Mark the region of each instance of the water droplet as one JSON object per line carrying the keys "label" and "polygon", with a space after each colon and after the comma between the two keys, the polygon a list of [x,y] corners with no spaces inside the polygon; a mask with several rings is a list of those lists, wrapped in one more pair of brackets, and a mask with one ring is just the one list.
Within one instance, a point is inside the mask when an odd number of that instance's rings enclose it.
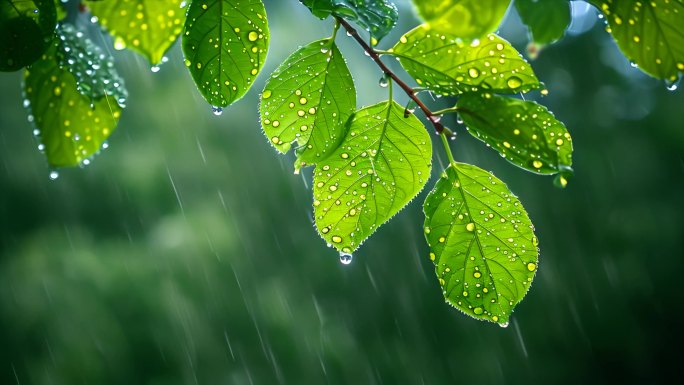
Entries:
{"label": "water droplet", "polygon": [[383,88],[389,87],[388,86],[390,81],[390,77],[386,74],[385,74],[380,78],[379,82],[379,86]]}
{"label": "water droplet", "polygon": [[117,50],[122,50],[126,48],[126,43],[122,38],[118,37],[116,37],[114,43],[114,49]]}
{"label": "water droplet", "polygon": [[503,328],[507,328],[509,326],[509,322],[502,322],[504,323],[499,323],[499,326]]}
{"label": "water droplet", "polygon": [[679,81],[669,82],[671,81],[666,81],[666,89],[669,91],[673,91],[677,90],[679,85]]}
{"label": "water droplet", "polygon": [[59,177],[59,173],[57,171],[53,170],[49,172],[49,179],[51,180],[55,180]]}
{"label": "water droplet", "polygon": [[466,225],[466,230],[470,232],[474,231],[475,227],[474,223],[471,222]]}
{"label": "water droplet", "polygon": [[476,68],[473,67],[468,70],[468,73],[470,77],[475,78],[479,77],[480,73],[480,71]]}
{"label": "water droplet", "polygon": [[252,42],[256,41],[259,37],[258,33],[255,31],[250,31],[248,35],[248,40]]}
{"label": "water droplet", "polygon": [[512,76],[507,80],[507,84],[509,88],[515,89],[521,86],[522,86],[523,83],[521,79],[515,76]]}
{"label": "water droplet", "polygon": [[339,253],[340,261],[342,264],[347,265],[351,264],[353,259],[353,255],[350,253],[341,252]]}
{"label": "water droplet", "polygon": [[219,116],[223,113],[223,109],[221,107],[213,106],[212,106],[211,110],[214,115]]}
{"label": "water droplet", "polygon": [[151,68],[151,72],[155,73],[159,72],[160,68],[159,66],[152,66]]}

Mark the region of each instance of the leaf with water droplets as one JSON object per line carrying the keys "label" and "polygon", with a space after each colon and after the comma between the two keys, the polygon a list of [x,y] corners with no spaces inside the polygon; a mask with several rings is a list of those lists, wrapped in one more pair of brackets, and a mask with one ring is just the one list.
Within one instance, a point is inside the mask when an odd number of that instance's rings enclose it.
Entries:
{"label": "leaf with water droplets", "polygon": [[340,17],[357,23],[370,32],[371,36],[378,40],[380,40],[390,32],[396,25],[398,18],[398,12],[397,8],[391,1],[385,0],[300,0],[303,4],[307,6],[315,16],[324,19],[332,15]]}
{"label": "leaf with water droplets", "polygon": [[479,38],[490,32],[494,32],[502,21],[511,0],[443,0],[439,1],[431,0],[412,0],[420,16],[434,29],[462,38]]}
{"label": "leaf with water droplets", "polygon": [[145,56],[153,66],[161,63],[164,55],[177,39],[182,30],[185,17],[185,10],[180,7],[184,0],[109,0],[107,1],[85,1],[93,16],[97,17],[98,22],[114,37],[114,45],[115,49],[129,48]]}
{"label": "leaf with water droplets", "polygon": [[565,32],[571,21],[570,1],[566,0],[515,0],[515,6],[523,22],[527,26],[531,36],[531,40],[538,44],[543,45],[549,44],[561,39]]}
{"label": "leaf with water droplets", "polygon": [[198,0],[191,3],[188,10],[182,44],[186,64],[201,94],[213,106],[225,107],[244,96],[254,82],[265,61],[268,49],[269,32],[265,8],[261,0]]}
{"label": "leaf with water droplets", "polygon": [[404,35],[390,53],[399,58],[402,65],[418,84],[438,94],[447,95],[455,95],[472,92],[517,93],[525,92],[542,87],[531,67],[507,41],[491,33],[481,40],[465,41],[457,37],[432,30],[428,25],[422,25]]}
{"label": "leaf with water droplets", "polygon": [[41,55],[48,49],[53,38],[56,24],[56,9],[53,0],[1,0],[0,5],[0,71],[16,71],[40,59]]}
{"label": "leaf with water droplets", "polygon": [[430,247],[430,260],[434,263],[437,276],[447,302],[467,315],[475,318],[505,325],[515,307],[527,293],[538,266],[537,239],[534,234],[532,223],[516,196],[512,194],[504,183],[488,172],[468,164],[454,163],[447,168],[424,203],[425,222],[424,229],[427,242]]}
{"label": "leaf with water droplets", "polygon": [[[86,69],[93,66],[105,67],[108,60],[100,59],[100,51],[94,52],[92,56],[75,56],[75,59],[85,63],[64,64],[66,50],[78,52],[86,46],[93,48],[90,42],[83,43],[87,38],[79,39],[56,39],[51,47],[40,60],[27,68],[24,85],[24,91],[31,118],[36,126],[41,148],[46,154],[49,165],[53,167],[62,167],[79,165],[98,152],[104,142],[115,129],[123,107],[119,105],[119,101],[107,93],[84,93],[78,84],[79,78],[72,71]],[[60,36],[71,35],[74,27],[62,26],[57,30]],[[103,74],[94,70],[92,74]],[[105,84],[98,80],[93,83]],[[84,46],[72,45],[80,43]],[[116,88],[123,87],[120,83]]]}
{"label": "leaf with water droplets", "polygon": [[56,54],[61,66],[67,67],[69,71],[76,79],[78,91],[92,100],[98,100],[106,95],[112,97],[120,104],[124,105],[127,97],[127,93],[122,79],[114,67],[113,58],[105,53],[81,32],[69,24],[61,24],[57,30],[58,38],[56,42],[58,46]]}
{"label": "leaf with water droplets", "polygon": [[677,80],[684,71],[684,19],[684,0],[652,0],[648,1],[626,0],[591,0],[604,14],[610,26],[610,30],[619,47],[631,62],[636,63],[640,69],[652,76],[673,82]]}
{"label": "leaf with water droplets", "polygon": [[284,61],[274,72],[268,81],[262,94],[260,109],[262,126],[267,137],[274,147],[282,153],[286,153],[293,143],[297,146],[299,161],[307,163],[314,163],[324,158],[337,148],[346,131],[345,123],[356,107],[356,93],[352,77],[341,53],[332,39],[323,39],[311,43],[299,49]]}
{"label": "leaf with water droplets", "polygon": [[470,94],[461,96],[458,103],[459,114],[471,134],[494,148],[510,162],[526,170],[540,174],[571,174],[572,156],[573,147],[571,137],[565,126],[545,107],[535,102],[500,96]]}
{"label": "leaf with water droplets", "polygon": [[380,226],[403,208],[421,191],[430,175],[432,149],[429,135],[419,120],[413,114],[404,119],[404,108],[393,101],[386,101],[360,110],[351,118],[346,136],[336,151],[317,165],[314,174],[314,211],[316,226],[322,237],[339,251],[351,253]]}

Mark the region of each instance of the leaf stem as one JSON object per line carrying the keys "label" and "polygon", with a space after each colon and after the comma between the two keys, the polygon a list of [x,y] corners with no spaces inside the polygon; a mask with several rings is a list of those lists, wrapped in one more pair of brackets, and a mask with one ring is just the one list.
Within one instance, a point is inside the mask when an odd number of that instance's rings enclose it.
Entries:
{"label": "leaf stem", "polygon": [[335,23],[332,35],[330,39],[334,42],[337,35],[337,33],[340,27],[340,24],[338,20],[336,19],[335,18]]}
{"label": "leaf stem", "polygon": [[440,135],[443,144],[449,160],[450,164],[451,165],[455,166],[455,161],[450,147],[448,138],[444,135]]}
{"label": "leaf stem", "polygon": [[[336,22],[343,26],[350,36],[354,38],[357,42],[386,75],[390,77],[419,107],[423,112],[427,118],[432,124],[438,134],[444,136],[454,136],[453,132],[449,129],[443,126],[440,122],[440,116],[432,112],[417,96],[413,88],[400,79],[395,73],[390,70],[380,58],[379,53],[363,40],[354,27],[353,27],[346,21],[339,17],[335,17]],[[384,53],[387,51],[381,51]]]}
{"label": "leaf stem", "polygon": [[443,110],[434,111],[433,114],[437,115],[441,115],[449,113],[458,112],[463,112],[462,108],[456,107],[450,107],[452,108],[441,109]]}

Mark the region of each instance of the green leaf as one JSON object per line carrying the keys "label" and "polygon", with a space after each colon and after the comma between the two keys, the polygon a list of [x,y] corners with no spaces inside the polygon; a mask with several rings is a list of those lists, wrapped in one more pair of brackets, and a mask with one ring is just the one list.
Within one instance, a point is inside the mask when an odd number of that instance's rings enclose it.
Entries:
{"label": "green leaf", "polygon": [[[123,98],[117,99],[114,95],[125,96],[125,91],[118,89],[124,87],[111,66],[112,59],[104,55],[102,51],[77,32],[70,26],[65,25],[58,28],[59,39],[55,39],[53,44],[40,60],[28,67],[25,75],[24,92],[27,99],[25,104],[36,127],[35,134],[39,137],[40,143],[39,148],[45,152],[49,165],[53,167],[73,166],[89,162],[89,158],[99,151],[104,142],[115,129],[123,106]],[[111,93],[95,91],[100,85],[107,86]],[[83,87],[84,83],[99,85],[90,90]],[[75,73],[86,70],[90,75]],[[79,51],[82,55],[68,56]],[[109,68],[104,73],[100,68]],[[68,58],[73,58],[74,62],[70,62]]]}
{"label": "green leaf", "polygon": [[39,59],[44,52],[48,49],[53,38],[56,24],[56,12],[55,5],[52,0],[0,0],[0,71],[15,71],[33,63]]}
{"label": "green leaf", "polygon": [[53,0],[55,6],[56,12],[56,18],[57,22],[59,22],[66,18],[68,15],[68,13],[65,7],[65,3],[64,3],[60,0]]}
{"label": "green leaf", "polygon": [[242,97],[252,85],[265,62],[269,40],[269,31],[265,9],[261,0],[195,0],[189,7],[182,44],[186,64],[201,94],[213,106],[224,107],[231,104]]}
{"label": "green leaf", "polygon": [[100,24],[107,29],[114,38],[114,49],[122,49],[129,48],[145,56],[153,66],[161,63],[166,52],[177,39],[182,30],[186,12],[180,7],[184,0],[107,0],[105,1],[85,1],[93,16],[97,17]]}
{"label": "green leaf", "polygon": [[485,34],[496,31],[510,4],[510,0],[412,0],[420,16],[434,29],[465,39],[483,37]]}
{"label": "green leaf", "polygon": [[393,101],[387,101],[359,110],[351,119],[346,137],[336,151],[317,165],[314,174],[314,212],[317,229],[325,240],[343,253],[351,253],[380,226],[407,205],[422,189],[430,176],[432,151],[430,138],[425,128],[414,115],[404,118],[404,108]]}
{"label": "green leaf", "polygon": [[477,319],[500,323],[505,327],[513,310],[528,291],[538,266],[537,239],[534,234],[532,223],[521,204],[504,183],[489,173],[472,165],[456,163],[449,166],[426,199],[424,206],[425,217],[425,236],[430,249],[429,255],[435,266],[437,276],[447,302],[467,315]]}
{"label": "green leaf", "polygon": [[540,174],[571,174],[572,156],[573,147],[571,137],[565,126],[545,107],[535,102],[486,94],[482,95],[471,94],[462,96],[457,103],[459,114],[471,134],[497,150],[508,161],[526,170]]}
{"label": "green leaf", "polygon": [[609,24],[611,32],[619,47],[629,60],[636,64],[646,73],[657,78],[675,82],[684,70],[684,0],[654,0],[648,1],[626,0],[615,1],[611,0],[590,0],[604,13]]}
{"label": "green leaf", "polygon": [[71,24],[63,24],[58,27],[59,38],[56,43],[58,47],[56,55],[60,65],[68,68],[69,72],[75,77],[78,91],[93,101],[98,100],[106,95],[112,97],[119,104],[124,105],[128,95],[125,89],[123,80],[115,70],[112,56],[107,55],[80,31],[77,31]]}
{"label": "green leaf", "polygon": [[300,0],[303,4],[307,6],[315,16],[324,19],[332,15],[341,17],[357,23],[370,32],[371,36],[377,40],[381,40],[385,36],[395,27],[398,19],[398,11],[395,5],[391,1],[385,0]]}
{"label": "green leaf", "polygon": [[298,153],[299,161],[307,163],[315,163],[324,158],[337,148],[346,131],[345,123],[356,108],[356,93],[352,77],[341,53],[332,39],[323,39],[311,43],[299,49],[281,64],[268,81],[262,94],[262,100],[260,108],[262,126],[266,135],[274,147],[281,153],[286,153],[294,142],[300,150]]}
{"label": "green leaf", "polygon": [[542,87],[531,67],[509,43],[496,35],[491,34],[480,40],[465,41],[457,37],[432,30],[429,26],[424,24],[410,31],[404,35],[391,51],[391,54],[397,56],[405,69],[419,84],[438,94],[447,95],[455,95],[471,92],[515,93],[525,92]]}
{"label": "green leaf", "polygon": [[565,32],[571,21],[570,1],[566,0],[515,0],[515,6],[523,22],[528,28],[531,36],[531,40],[538,44],[543,45],[549,44],[561,39]]}

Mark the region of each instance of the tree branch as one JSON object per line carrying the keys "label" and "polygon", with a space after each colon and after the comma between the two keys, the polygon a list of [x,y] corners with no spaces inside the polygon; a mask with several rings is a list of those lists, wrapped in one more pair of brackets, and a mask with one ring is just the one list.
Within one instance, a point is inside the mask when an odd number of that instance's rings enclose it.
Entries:
{"label": "tree branch", "polygon": [[354,38],[357,42],[386,75],[390,77],[406,93],[408,97],[414,101],[423,112],[427,118],[432,124],[438,134],[444,134],[450,137],[454,135],[452,131],[447,128],[440,123],[441,116],[432,112],[417,96],[413,88],[400,79],[395,73],[390,70],[380,58],[379,54],[367,43],[363,39],[358,33],[355,28],[343,19],[339,17],[336,17],[337,22],[344,27],[350,36]]}

